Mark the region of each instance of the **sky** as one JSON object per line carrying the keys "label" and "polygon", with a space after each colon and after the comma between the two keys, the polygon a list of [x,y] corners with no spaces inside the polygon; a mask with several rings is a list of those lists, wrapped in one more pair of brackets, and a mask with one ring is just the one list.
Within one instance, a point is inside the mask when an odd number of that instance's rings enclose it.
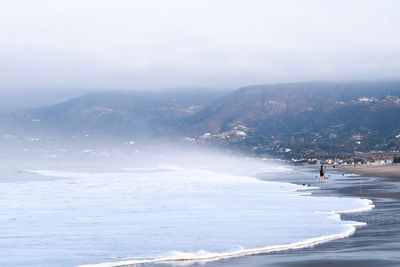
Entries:
{"label": "sky", "polygon": [[400,0],[281,0],[277,1],[259,0],[142,0],[2,0],[0,12],[0,91],[68,90],[127,89],[202,87],[214,87],[235,88],[253,84],[321,80],[399,79],[400,70]]}

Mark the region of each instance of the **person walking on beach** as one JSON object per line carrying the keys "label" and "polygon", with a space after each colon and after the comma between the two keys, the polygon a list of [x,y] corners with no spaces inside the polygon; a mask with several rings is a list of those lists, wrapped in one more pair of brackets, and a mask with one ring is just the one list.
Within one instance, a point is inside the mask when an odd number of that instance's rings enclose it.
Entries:
{"label": "person walking on beach", "polygon": [[325,177],[325,172],[324,167],[325,166],[321,165],[320,170],[320,181],[323,181]]}

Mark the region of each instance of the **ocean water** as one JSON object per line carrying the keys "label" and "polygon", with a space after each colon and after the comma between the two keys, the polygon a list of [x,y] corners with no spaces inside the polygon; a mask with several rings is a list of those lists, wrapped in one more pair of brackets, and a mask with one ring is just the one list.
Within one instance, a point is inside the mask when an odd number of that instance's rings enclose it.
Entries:
{"label": "ocean water", "polygon": [[[341,221],[339,212],[352,212],[367,211],[373,207],[372,202],[366,199],[330,197],[312,197],[312,191],[319,188],[301,186],[288,183],[260,180],[251,175],[256,170],[243,167],[240,172],[229,172],[232,168],[186,168],[182,166],[120,167],[101,171],[93,167],[77,168],[61,164],[55,166],[48,163],[44,169],[32,164],[28,168],[3,166],[0,175],[0,266],[26,267],[121,266],[128,264],[185,260],[203,261],[304,247],[351,235],[362,222]],[[296,175],[295,171],[280,165],[265,163],[260,171],[271,180],[279,180],[286,175]]]}

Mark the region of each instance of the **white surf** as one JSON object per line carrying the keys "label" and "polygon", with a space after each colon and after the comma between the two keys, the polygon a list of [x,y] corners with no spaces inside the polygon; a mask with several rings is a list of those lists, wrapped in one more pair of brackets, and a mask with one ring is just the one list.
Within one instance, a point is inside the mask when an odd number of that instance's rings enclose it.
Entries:
{"label": "white surf", "polygon": [[[351,235],[361,223],[340,220],[340,212],[356,212],[370,210],[373,206],[371,201],[366,199],[330,197],[313,197],[308,189],[294,184],[262,181],[253,177],[217,172],[179,168],[164,168],[142,169],[126,169],[120,172],[76,172],[70,171],[36,170],[29,172],[49,179],[19,183],[3,183],[0,189],[3,204],[12,205],[6,208],[2,205],[0,209],[3,218],[14,218],[12,223],[0,222],[0,234],[10,236],[8,240],[0,239],[0,245],[6,246],[8,242],[14,242],[27,260],[16,266],[56,266],[87,266],[110,267],[149,263],[183,261],[204,261],[305,247]],[[43,250],[50,259],[43,262]],[[289,170],[280,168],[281,175]]]}

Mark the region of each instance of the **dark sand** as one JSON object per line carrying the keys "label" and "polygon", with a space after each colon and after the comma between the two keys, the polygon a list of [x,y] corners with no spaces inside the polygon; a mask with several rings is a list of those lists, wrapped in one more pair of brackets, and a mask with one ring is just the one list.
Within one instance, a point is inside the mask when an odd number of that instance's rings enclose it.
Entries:
{"label": "dark sand", "polygon": [[339,167],[339,171],[340,170],[346,173],[352,173],[359,174],[365,176],[374,176],[392,178],[396,179],[400,179],[400,164],[391,164],[393,165],[373,166],[349,166]]}
{"label": "dark sand", "polygon": [[[322,187],[313,195],[334,196],[352,196],[372,199],[376,208],[370,212],[341,215],[344,220],[367,222],[367,226],[359,228],[353,236],[329,242],[308,248],[267,254],[242,257],[216,261],[200,265],[206,267],[268,267],[272,266],[283,267],[365,267],[373,267],[400,266],[400,180],[366,176],[344,175],[328,170],[329,179],[322,183],[316,182],[315,176],[318,170],[313,170],[308,179],[302,178],[301,182],[298,175],[289,176],[287,181],[299,184],[308,183]],[[172,266],[168,264],[155,266]],[[198,263],[191,266],[200,266]],[[183,266],[178,264],[173,266]]]}

